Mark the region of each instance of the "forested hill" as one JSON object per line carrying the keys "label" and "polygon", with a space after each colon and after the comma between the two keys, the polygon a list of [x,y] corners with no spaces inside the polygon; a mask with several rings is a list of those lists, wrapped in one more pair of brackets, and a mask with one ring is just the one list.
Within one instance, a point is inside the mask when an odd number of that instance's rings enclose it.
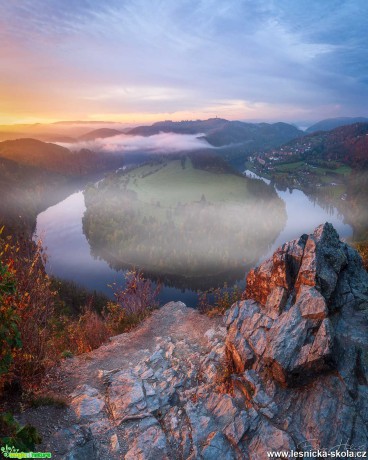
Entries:
{"label": "forested hill", "polygon": [[64,196],[64,191],[68,186],[68,178],[62,175],[42,168],[21,164],[14,161],[0,157],[0,228],[5,227],[4,232],[15,234],[22,232],[29,234],[34,230],[35,221],[37,213]]}
{"label": "forested hill", "polygon": [[115,129],[105,128],[101,128],[89,132],[79,137],[79,140],[90,141],[90,140],[94,140],[100,138],[105,138],[112,137],[114,136],[123,134],[123,132]]}
{"label": "forested hill", "polygon": [[356,123],[351,125],[340,127],[328,132],[319,132],[311,134],[290,142],[284,145],[279,149],[273,151],[273,154],[290,155],[299,156],[306,159],[315,159],[337,161],[342,162],[354,168],[368,168],[368,123]]}
{"label": "forested hill", "polygon": [[288,143],[277,149],[271,149],[254,156],[248,166],[254,169],[256,173],[269,177],[280,187],[299,188],[324,205],[337,207],[353,229],[353,239],[360,242],[368,240],[368,214],[366,205],[368,197],[368,123],[356,123],[351,125],[339,127],[331,131],[314,133],[297,140]]}
{"label": "forested hill", "polygon": [[301,136],[304,133],[294,126],[286,123],[276,123],[272,124],[264,123],[247,123],[239,121],[232,121],[216,118],[206,120],[186,121],[175,122],[171,121],[158,122],[150,126],[143,126],[135,128],[127,132],[127,134],[136,135],[149,136],[163,132],[171,132],[181,134],[197,134],[202,133],[210,144],[217,147],[221,147],[233,144],[249,144],[255,148],[263,148],[277,146],[290,140]]}
{"label": "forested hill", "polygon": [[120,156],[97,153],[84,149],[74,153],[67,149],[55,144],[42,142],[34,139],[25,138],[16,140],[0,142],[0,228],[5,226],[5,230],[13,233],[24,232],[29,234],[34,230],[36,216],[40,211],[62,199],[78,187],[79,183],[87,181],[94,174],[121,167],[124,159]]}
{"label": "forested hill", "polygon": [[30,138],[24,138],[20,139],[0,142],[0,158],[11,160],[21,165],[31,166],[60,174],[76,176],[81,176],[122,165],[122,158],[115,155],[111,155],[93,152],[86,149],[82,149],[78,152],[74,153],[64,147],[51,143],[44,142]]}
{"label": "forested hill", "polygon": [[193,121],[191,120],[175,122],[170,120],[157,122],[149,126],[140,126],[127,131],[127,134],[134,135],[149,136],[163,132],[169,132],[181,134],[192,134],[205,133],[229,123],[229,121],[221,118],[213,118],[206,120],[197,120]]}
{"label": "forested hill", "polygon": [[20,164],[37,167],[40,167],[48,170],[65,172],[67,168],[70,168],[69,164],[71,160],[72,153],[67,149],[58,145],[50,143],[46,143],[35,139],[27,138],[20,139],[0,142],[0,157],[15,161]]}
{"label": "forested hill", "polygon": [[337,118],[333,118],[322,120],[314,124],[307,129],[305,133],[313,133],[319,131],[329,131],[334,129],[338,127],[349,125],[356,123],[368,123],[368,118],[362,117],[341,117]]}

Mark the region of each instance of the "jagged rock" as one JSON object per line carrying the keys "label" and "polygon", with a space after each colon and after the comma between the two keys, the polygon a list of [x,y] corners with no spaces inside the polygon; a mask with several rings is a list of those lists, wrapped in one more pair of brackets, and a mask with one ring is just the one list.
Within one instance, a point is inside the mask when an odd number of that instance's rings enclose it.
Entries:
{"label": "jagged rock", "polygon": [[143,418],[147,412],[147,402],[144,393],[142,383],[132,371],[121,371],[111,375],[108,387],[108,393],[109,403],[113,417],[116,421],[121,422],[130,418]]}
{"label": "jagged rock", "polygon": [[255,359],[255,355],[252,349],[247,341],[241,333],[234,328],[230,332],[227,341],[227,345],[230,351],[236,368],[239,372],[243,372],[247,368],[251,366]]}
{"label": "jagged rock", "polygon": [[[250,459],[266,458],[266,450],[287,450],[297,443],[304,446],[310,444],[311,448],[331,447],[340,443],[342,439],[351,444],[354,439],[357,446],[368,445],[367,404],[362,402],[367,393],[368,347],[368,276],[356,251],[340,241],[336,232],[329,223],[318,227],[313,234],[285,244],[268,260],[248,274],[245,300],[232,306],[226,317],[228,332],[226,341],[228,350],[239,373],[234,379],[237,389],[246,397],[247,405],[253,407],[260,416],[265,416],[272,426],[261,424],[252,436],[248,449]],[[251,350],[244,353],[245,342]],[[273,432],[277,429],[283,428],[281,432]],[[253,352],[253,360],[248,358]]]}
{"label": "jagged rock", "polygon": [[192,445],[190,426],[187,419],[183,414],[183,410],[176,406],[170,408],[163,419],[163,424],[166,430],[166,434],[173,458],[187,458],[190,456]]}
{"label": "jagged rock", "polygon": [[231,442],[232,444],[237,445],[248,430],[250,426],[250,418],[246,410],[237,411],[237,412],[233,419],[225,428],[224,433]]}
{"label": "jagged rock", "polygon": [[117,435],[116,433],[112,435],[110,439],[111,449],[111,451],[116,453],[120,451],[120,447]]}
{"label": "jagged rock", "polygon": [[73,398],[71,404],[79,420],[88,420],[90,421],[95,420],[102,416],[103,411],[105,407],[105,403],[103,397],[99,393],[97,389],[93,388],[88,385],[82,385],[77,388],[72,394]]}
{"label": "jagged rock", "polygon": [[265,308],[267,315],[274,319],[275,319],[279,316],[286,304],[287,298],[287,291],[284,287],[280,286],[276,286],[270,293],[267,298],[266,305],[265,303]]}
{"label": "jagged rock", "polygon": [[227,439],[225,435],[218,431],[210,434],[210,435],[207,439],[205,444],[201,452],[201,457],[204,460],[212,460],[218,458],[225,460],[235,460],[236,458],[235,454],[230,443]]}
{"label": "jagged rock", "polygon": [[326,301],[325,299],[316,288],[302,285],[299,290],[296,301],[295,305],[297,305],[300,311],[303,318],[309,319],[322,320],[328,316],[328,311]]}
{"label": "jagged rock", "polygon": [[167,460],[168,458],[166,437],[155,417],[150,419],[147,419],[144,427],[145,429],[140,432],[139,436],[136,436],[124,458],[127,460]]}
{"label": "jagged rock", "polygon": [[56,444],[58,448],[58,454],[67,460],[83,460],[87,458],[93,460],[98,460],[98,455],[91,433],[88,428],[75,425],[69,428],[57,431],[54,436]]}
{"label": "jagged rock", "polygon": [[267,419],[263,419],[257,428],[257,430],[253,437],[252,437],[248,447],[249,458],[253,460],[264,460],[268,458],[267,452],[284,450],[290,452],[291,450],[295,450],[295,444],[290,435],[284,431],[281,430],[267,421]]}
{"label": "jagged rock", "polygon": [[[276,250],[272,258],[266,261],[258,267],[250,271],[247,278],[246,297],[254,300],[265,306],[271,292],[276,288],[281,287],[289,291],[300,271],[300,267],[304,258],[307,239],[307,235],[303,235],[300,239],[286,243]],[[306,268],[306,275],[309,266],[305,258]]]}

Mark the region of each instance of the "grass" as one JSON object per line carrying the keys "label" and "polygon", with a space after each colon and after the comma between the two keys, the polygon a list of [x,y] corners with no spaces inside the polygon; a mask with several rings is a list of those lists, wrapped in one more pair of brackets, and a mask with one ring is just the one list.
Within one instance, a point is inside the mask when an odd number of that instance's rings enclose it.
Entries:
{"label": "grass", "polygon": [[[275,165],[275,177],[277,178],[288,173],[292,173],[294,177],[299,179],[303,177],[308,178],[309,184],[316,184],[318,183],[323,185],[323,191],[324,195],[328,195],[331,200],[339,199],[346,191],[346,187],[342,178],[350,174],[351,168],[348,166],[342,164],[337,168],[335,169],[323,167],[315,167],[303,161],[298,161],[279,165]],[[310,171],[308,176],[304,176],[304,170]],[[334,183],[337,185],[329,185]]]}
{"label": "grass", "polygon": [[348,166],[346,165],[342,165],[335,169],[322,167],[314,167],[310,170],[316,174],[320,174],[322,175],[324,174],[332,176],[332,177],[336,175],[336,174],[341,175],[346,175],[350,174],[351,170],[352,169]]}
{"label": "grass", "polygon": [[320,176],[328,176],[328,182],[333,182],[334,178],[336,181],[336,175],[344,176],[345,175],[349,175],[351,171],[351,167],[341,164],[337,169],[322,167],[315,167],[309,164],[305,161],[296,161],[298,162],[293,162],[281,164],[275,164],[275,172],[278,173],[296,172],[297,170],[307,168],[312,174]]}
{"label": "grass", "polygon": [[299,162],[295,162],[280,164],[276,165],[275,168],[276,171],[283,172],[293,171],[300,168],[300,167],[305,165],[305,162],[303,161],[297,161]]}
{"label": "grass", "polygon": [[71,358],[75,355],[69,350],[64,350],[61,354],[62,358]]}
{"label": "grass", "polygon": [[21,402],[21,407],[39,408],[45,406],[50,406],[58,408],[65,408],[69,406],[65,398],[51,392],[47,392],[41,393],[42,390],[36,392],[32,390],[26,390],[22,393]]}
{"label": "grass", "polygon": [[336,173],[339,174],[347,175],[351,173],[352,169],[350,166],[345,165],[341,165],[340,167],[333,171]]}
{"label": "grass", "polygon": [[160,202],[160,206],[170,208],[175,206],[179,202],[183,204],[200,201],[203,193],[207,201],[218,203],[232,201],[237,201],[241,202],[249,197],[249,191],[247,185],[247,180],[239,176],[232,174],[222,173],[218,174],[194,168],[190,159],[186,158],[185,170],[182,168],[179,160],[171,161],[166,164],[161,168],[157,168],[156,173],[144,176],[152,170],[152,166],[147,165],[132,171],[129,175],[128,189],[137,193],[138,200],[150,204],[153,202]]}
{"label": "grass", "polygon": [[328,186],[330,197],[334,199],[340,199],[342,195],[346,192],[346,187],[343,185],[340,185],[336,186]]}
{"label": "grass", "polygon": [[52,406],[58,408],[65,408],[69,405],[68,404],[65,399],[62,398],[58,396],[50,395],[35,395],[30,398],[28,402],[30,407],[35,408],[41,407],[44,406]]}

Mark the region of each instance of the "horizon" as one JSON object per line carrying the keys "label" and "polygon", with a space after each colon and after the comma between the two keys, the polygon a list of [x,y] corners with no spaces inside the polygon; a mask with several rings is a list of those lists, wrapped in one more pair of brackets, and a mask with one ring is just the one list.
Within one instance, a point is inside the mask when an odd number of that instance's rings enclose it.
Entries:
{"label": "horizon", "polygon": [[0,57],[4,68],[0,76],[1,125],[53,123],[63,120],[131,124],[148,124],[169,119],[176,121],[194,119],[222,118],[250,122],[283,122],[306,125],[326,118],[368,116],[367,46],[368,42],[365,20],[368,4],[362,0],[349,1],[303,2],[262,0],[256,4],[248,0],[234,0],[225,5],[211,0],[181,0],[173,4],[160,0],[152,2],[127,0],[124,4],[115,0],[78,2],[68,5],[40,0],[2,4]]}
{"label": "horizon", "polygon": [[292,125],[303,131],[317,123],[323,121],[345,119],[365,118],[364,115],[357,115],[353,116],[347,116],[333,117],[324,119],[318,118],[314,120],[293,121],[277,120],[251,119],[228,119],[220,117],[212,117],[199,119],[199,118],[173,120],[171,119],[158,119],[160,120],[144,123],[107,120],[61,120],[45,122],[23,123],[0,123],[0,132],[5,128],[16,128],[23,127],[27,128],[38,127],[46,128],[51,126],[68,127],[73,126],[82,128],[95,126],[97,130],[105,127],[107,129],[113,125],[124,126],[125,124],[125,128],[130,128],[147,125],[148,126],[158,123],[170,122],[177,123],[184,122],[207,121],[213,119],[223,119],[226,121],[236,121],[244,123],[257,124],[261,124],[263,123],[273,125],[271,124],[283,123]]}

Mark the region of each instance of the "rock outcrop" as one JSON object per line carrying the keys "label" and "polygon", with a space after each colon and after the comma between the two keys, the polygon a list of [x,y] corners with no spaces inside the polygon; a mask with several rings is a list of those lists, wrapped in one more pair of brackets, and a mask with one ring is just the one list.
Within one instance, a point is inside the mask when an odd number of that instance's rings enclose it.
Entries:
{"label": "rock outcrop", "polygon": [[[269,451],[292,450],[329,449],[341,444],[365,451],[368,444],[368,276],[356,251],[341,241],[331,225],[326,224],[317,228],[313,234],[285,244],[269,259],[249,273],[243,301],[235,303],[225,316],[226,327],[217,325],[206,331],[200,341],[189,329],[186,337],[159,337],[154,352],[146,350],[133,365],[97,372],[96,378],[76,387],[72,393],[70,409],[75,421],[55,433],[48,447],[59,446],[54,458],[77,459],[118,459],[135,460],[186,459],[227,460],[236,459],[265,460]],[[199,313],[173,302],[163,307],[157,314],[162,319],[178,315],[179,324],[186,315],[192,315],[191,324],[202,321]],[[92,363],[96,352],[92,352],[89,357]]]}
{"label": "rock outcrop", "polygon": [[[253,408],[261,418],[284,432],[284,449],[307,447],[328,449],[343,443],[357,448],[368,445],[368,385],[368,276],[356,251],[341,241],[333,227],[328,223],[317,228],[313,234],[285,244],[277,250],[271,258],[248,274],[245,300],[232,306],[227,315],[226,321],[228,330],[226,343],[239,375],[234,377],[236,386],[245,396],[249,407]],[[250,458],[267,458],[258,455],[254,449],[250,454]],[[249,446],[259,437],[256,433]]]}
{"label": "rock outcrop", "polygon": [[[222,365],[225,355],[225,343],[226,327],[220,326],[206,331],[201,343],[192,342],[192,333],[188,330],[188,340],[169,337],[157,337],[154,353],[146,354],[136,365],[105,371],[98,371],[94,385],[86,384],[78,386],[71,395],[70,409],[75,418],[72,429],[64,428],[58,431],[54,437],[60,458],[73,459],[118,459],[135,460],[183,459],[210,458],[218,448],[227,455],[223,458],[234,458],[232,446],[225,433],[227,429],[238,441],[243,434],[248,418],[244,410],[237,407],[231,396],[216,391],[218,370]],[[202,316],[179,302],[171,302],[156,313],[163,319],[174,316],[179,312],[183,315]]]}

